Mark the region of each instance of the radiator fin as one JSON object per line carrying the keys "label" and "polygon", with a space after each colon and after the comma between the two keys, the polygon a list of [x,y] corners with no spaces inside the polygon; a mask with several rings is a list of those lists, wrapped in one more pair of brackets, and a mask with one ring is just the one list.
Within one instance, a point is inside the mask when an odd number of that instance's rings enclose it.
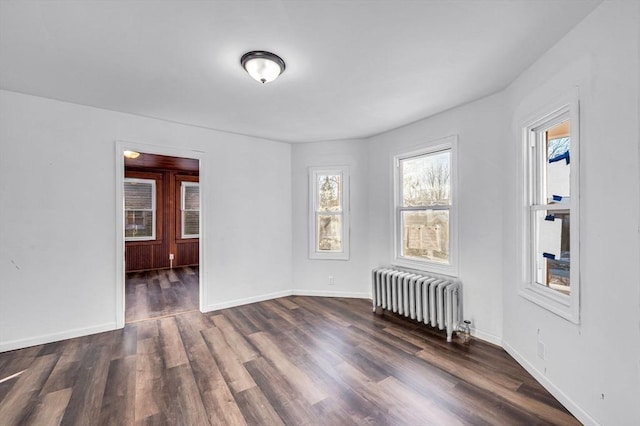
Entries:
{"label": "radiator fin", "polygon": [[454,278],[434,275],[425,272],[405,270],[393,267],[381,267],[372,270],[372,288],[373,310],[381,309],[390,311],[422,323],[447,331],[447,341],[451,342],[453,333],[458,327],[461,316],[461,304],[459,298],[460,284]]}

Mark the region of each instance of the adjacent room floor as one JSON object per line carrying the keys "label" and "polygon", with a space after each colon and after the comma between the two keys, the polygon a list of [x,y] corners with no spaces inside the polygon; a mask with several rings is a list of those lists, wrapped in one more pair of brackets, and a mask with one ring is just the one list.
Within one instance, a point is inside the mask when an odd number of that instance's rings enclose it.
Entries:
{"label": "adjacent room floor", "polygon": [[161,317],[199,309],[199,275],[198,266],[169,269],[127,273],[125,283],[125,322],[129,323],[141,320]]}
{"label": "adjacent room floor", "polygon": [[579,424],[550,394],[500,348],[474,339],[468,347],[456,340],[447,344],[444,335],[388,314],[380,317],[373,314],[368,300],[312,297],[287,297],[204,314],[194,311],[126,324],[123,329],[0,354],[0,403],[0,418],[4,425],[27,424],[142,424],[241,425],[316,424],[321,425],[376,424],[384,425]]}

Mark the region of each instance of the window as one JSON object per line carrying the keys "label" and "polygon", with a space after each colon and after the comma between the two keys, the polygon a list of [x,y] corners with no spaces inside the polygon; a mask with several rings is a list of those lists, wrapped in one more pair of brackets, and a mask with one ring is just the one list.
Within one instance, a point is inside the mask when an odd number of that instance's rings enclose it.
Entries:
{"label": "window", "polygon": [[524,250],[526,257],[524,296],[561,316],[577,323],[579,313],[578,300],[579,283],[578,252],[579,245],[578,196],[578,132],[577,101],[558,108],[524,128],[526,207],[524,218],[526,234]]}
{"label": "window", "polygon": [[332,259],[347,260],[349,256],[349,188],[348,171],[345,166],[325,169],[315,168],[309,168],[310,204],[310,259]]}
{"label": "window", "polygon": [[199,238],[200,205],[199,188],[199,183],[195,182],[181,182],[181,220],[182,238]]}
{"label": "window", "polygon": [[455,174],[455,153],[456,137],[448,137],[424,149],[400,155],[395,157],[395,263],[399,265],[451,275],[456,275],[456,255]]}
{"label": "window", "polygon": [[154,240],[156,233],[156,184],[155,180],[146,179],[124,178],[124,185],[125,235],[125,241],[135,241]]}

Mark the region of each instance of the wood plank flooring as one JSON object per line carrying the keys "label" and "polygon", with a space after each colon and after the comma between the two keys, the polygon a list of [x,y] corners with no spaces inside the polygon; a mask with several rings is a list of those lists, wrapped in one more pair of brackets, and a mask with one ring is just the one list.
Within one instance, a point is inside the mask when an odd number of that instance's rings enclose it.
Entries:
{"label": "wood plank flooring", "polygon": [[0,425],[146,425],[366,425],[515,425],[546,424],[571,425],[580,423],[500,348],[475,340],[467,347],[456,340],[448,344],[443,334],[386,313],[382,318],[373,314],[369,300],[313,297],[287,297],[204,314],[196,311],[127,324],[123,329],[0,354],[0,379],[22,372],[0,384]]}
{"label": "wood plank flooring", "polygon": [[152,318],[156,318],[199,309],[199,277],[198,266],[169,269],[127,273],[125,283],[125,323],[133,322]]}

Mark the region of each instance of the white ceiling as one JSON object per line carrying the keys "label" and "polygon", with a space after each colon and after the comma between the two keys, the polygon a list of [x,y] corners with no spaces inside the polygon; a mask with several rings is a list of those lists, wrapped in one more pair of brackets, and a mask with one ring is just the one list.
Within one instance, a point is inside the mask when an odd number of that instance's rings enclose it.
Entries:
{"label": "white ceiling", "polygon": [[[593,9],[601,0],[566,0],[346,1],[166,1],[0,1],[0,88],[14,91],[209,128],[291,142],[302,142],[365,137],[395,128],[495,92],[503,88]],[[278,80],[262,85],[251,79],[238,64],[242,54],[251,50],[269,50],[283,57],[288,68]]]}

